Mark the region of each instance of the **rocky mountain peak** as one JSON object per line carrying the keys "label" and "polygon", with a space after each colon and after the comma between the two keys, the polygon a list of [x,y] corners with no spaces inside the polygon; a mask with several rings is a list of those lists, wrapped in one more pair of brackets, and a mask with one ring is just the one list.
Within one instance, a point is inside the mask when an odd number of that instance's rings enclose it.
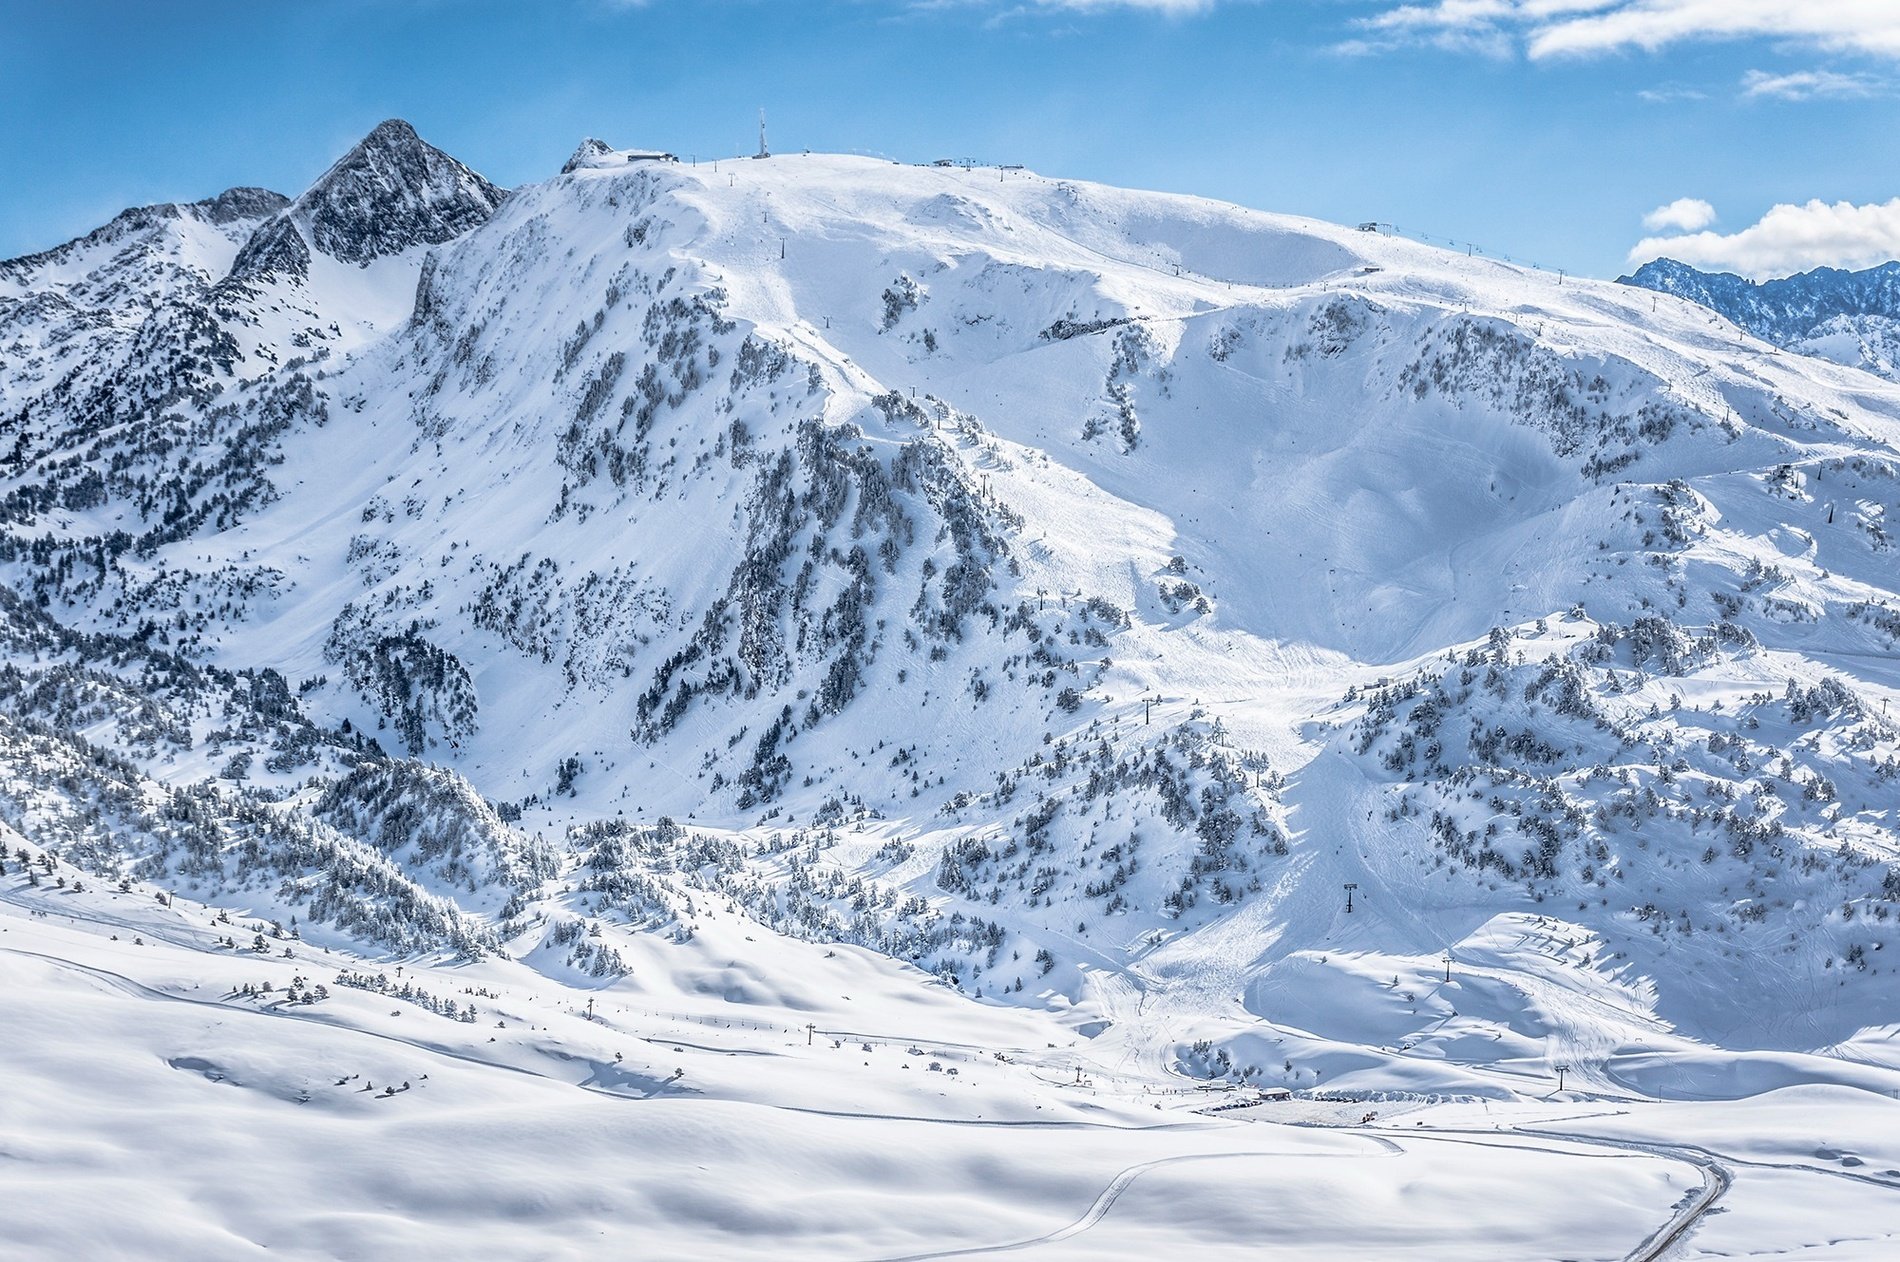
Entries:
{"label": "rocky mountain peak", "polygon": [[381,124],[340,160],[299,199],[295,211],[306,222],[313,247],[338,259],[359,264],[421,244],[442,244],[485,222],[506,193],[449,155],[423,141],[406,121],[392,119]]}
{"label": "rocky mountain peak", "polygon": [[[418,245],[444,243],[485,222],[507,193],[449,155],[423,141],[408,122],[394,118],[377,126],[288,207],[284,221],[265,224],[239,257],[233,275],[246,276],[287,267],[299,271],[310,249],[359,266]],[[294,232],[301,240],[292,244],[286,234]]]}
{"label": "rocky mountain peak", "polygon": [[590,137],[583,140],[561,169],[562,175],[599,164],[601,160],[614,152],[611,146],[596,138]]}

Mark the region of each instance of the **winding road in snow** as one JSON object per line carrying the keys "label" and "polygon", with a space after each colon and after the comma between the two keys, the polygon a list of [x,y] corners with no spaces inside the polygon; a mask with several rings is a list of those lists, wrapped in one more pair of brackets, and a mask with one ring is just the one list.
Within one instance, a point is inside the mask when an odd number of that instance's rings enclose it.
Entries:
{"label": "winding road in snow", "polygon": [[[1700,1220],[1728,1190],[1732,1182],[1732,1174],[1724,1167],[1711,1159],[1695,1162],[1702,1173],[1703,1187],[1674,1217],[1628,1256],[1627,1262],[1656,1262],[1669,1254],[1698,1224]],[[1666,1150],[1652,1149],[1660,1153]]]}
{"label": "winding road in snow", "polygon": [[1696,1147],[1617,1139],[1532,1128],[1486,1130],[1471,1128],[1420,1128],[1402,1131],[1385,1130],[1411,1140],[1557,1152],[1561,1151],[1530,1144],[1508,1142],[1512,1137],[1552,1139],[1586,1147],[1606,1148],[1661,1160],[1694,1165],[1701,1178],[1701,1188],[1677,1204],[1674,1214],[1625,1256],[1625,1262],[1658,1262],[1668,1256],[1731,1187],[1733,1174],[1715,1154]]}

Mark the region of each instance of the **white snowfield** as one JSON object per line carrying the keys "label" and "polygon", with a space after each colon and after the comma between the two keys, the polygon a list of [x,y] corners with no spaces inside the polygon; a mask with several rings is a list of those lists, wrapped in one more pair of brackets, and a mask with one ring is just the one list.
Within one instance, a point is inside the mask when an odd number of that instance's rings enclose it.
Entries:
{"label": "white snowfield", "polygon": [[931,168],[820,154],[686,164],[589,142],[559,177],[507,194],[388,123],[294,203],[249,200],[218,224],[192,208],[0,268],[0,844],[0,1255],[31,1257],[941,1257],[1634,1258],[1891,1258],[1900,1247],[1900,732],[1887,715],[1900,683],[1900,383],[1763,345],[1694,304],[1312,221],[993,168]]}

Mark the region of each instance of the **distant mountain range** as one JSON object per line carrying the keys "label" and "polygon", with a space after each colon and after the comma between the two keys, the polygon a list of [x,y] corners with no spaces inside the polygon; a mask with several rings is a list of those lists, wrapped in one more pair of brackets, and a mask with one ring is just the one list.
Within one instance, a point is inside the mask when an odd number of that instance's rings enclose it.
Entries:
{"label": "distant mountain range", "polygon": [[1900,380],[1900,261],[1860,271],[1820,268],[1790,277],[1757,282],[1732,274],[1704,272],[1669,258],[1646,264],[1620,283],[1672,294],[1709,307],[1760,338],[1780,346]]}

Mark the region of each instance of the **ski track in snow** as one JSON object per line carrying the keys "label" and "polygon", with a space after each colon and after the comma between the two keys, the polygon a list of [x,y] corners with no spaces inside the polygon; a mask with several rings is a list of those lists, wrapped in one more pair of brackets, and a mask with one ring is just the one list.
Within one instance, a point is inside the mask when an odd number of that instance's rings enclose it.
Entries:
{"label": "ski track in snow", "polygon": [[[1082,1234],[1102,1221],[1122,1194],[1143,1174],[1156,1169],[1190,1163],[1294,1156],[1289,1152],[1245,1151],[1231,1153],[1190,1155],[1157,1159],[1127,1168],[1116,1175],[1083,1215],[1066,1226],[1041,1236],[1009,1243],[906,1255],[885,1262],[928,1262],[932,1259],[969,1256],[1018,1251],[1067,1239]],[[1373,1136],[1368,1138],[1394,1156],[1404,1150],[1398,1144]]]}

